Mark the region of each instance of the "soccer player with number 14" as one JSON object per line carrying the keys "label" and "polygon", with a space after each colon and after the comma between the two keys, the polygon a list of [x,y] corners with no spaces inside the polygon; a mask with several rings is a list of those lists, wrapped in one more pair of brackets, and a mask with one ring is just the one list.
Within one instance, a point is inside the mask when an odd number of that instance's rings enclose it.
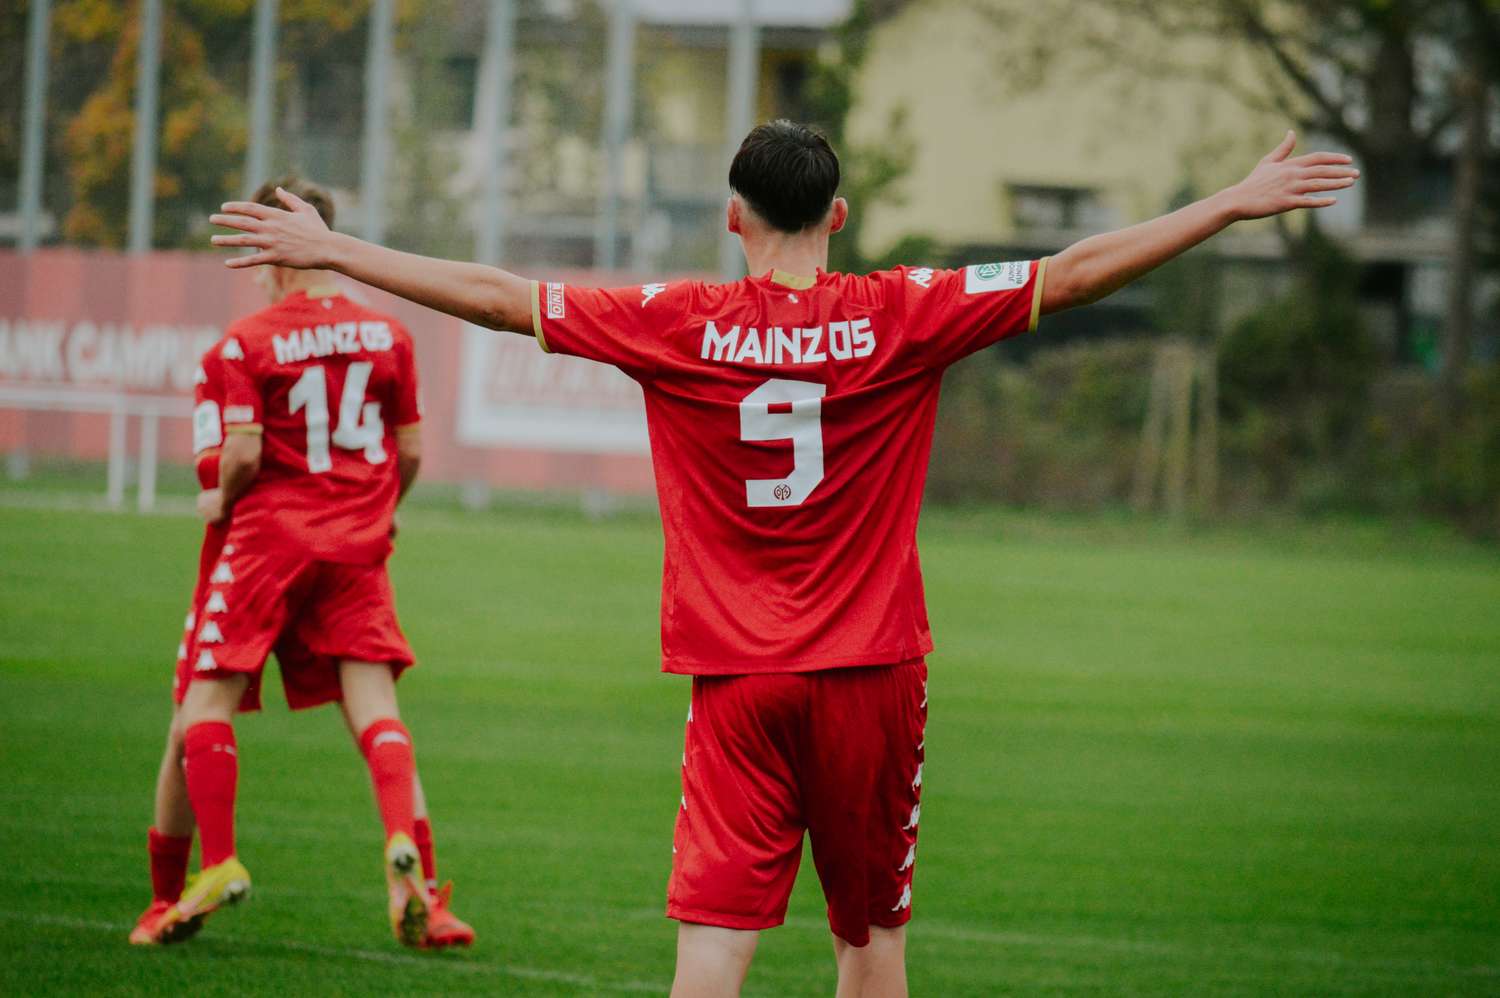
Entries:
{"label": "soccer player with number 14", "polygon": [[828,241],[847,219],[835,153],[818,132],[783,120],[753,129],[730,166],[727,224],[742,239],[751,277],[724,285],[687,281],[602,291],[534,282],[495,268],[402,254],[331,231],[294,196],[281,198],[287,210],[230,202],[212,221],[240,232],[212,237],[215,244],[256,250],[227,263],[331,269],[480,325],[534,336],[542,349],[614,364],[643,386],[665,538],[662,620],[663,668],[693,678],[667,914],[680,921],[675,996],[737,994],[762,929],[781,923],[807,832],[825,894],[842,996],[905,995],[904,926],[910,916],[924,758],[928,628],[915,536],[942,375],[951,363],[1007,337],[1033,330],[1041,316],[1104,297],[1238,221],[1327,205],[1358,176],[1345,155],[1292,156],[1292,134],[1239,184],[1168,216],[1080,242],[1052,258],[945,270],[905,267],[868,275],[828,273]]}

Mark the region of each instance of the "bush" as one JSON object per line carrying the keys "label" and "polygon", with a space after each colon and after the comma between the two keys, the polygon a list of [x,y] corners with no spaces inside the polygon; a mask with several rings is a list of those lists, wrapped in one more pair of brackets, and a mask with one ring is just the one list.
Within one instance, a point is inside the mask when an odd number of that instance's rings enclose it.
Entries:
{"label": "bush", "polygon": [[1359,317],[1357,292],[1358,268],[1330,242],[1313,231],[1294,256],[1299,274],[1290,292],[1249,314],[1232,328],[1219,347],[1219,373],[1225,459],[1230,468],[1238,470],[1251,492],[1241,500],[1282,502],[1303,500],[1302,487],[1314,484],[1313,493],[1326,490],[1330,465],[1345,451],[1365,412],[1368,392],[1379,366],[1379,356]]}

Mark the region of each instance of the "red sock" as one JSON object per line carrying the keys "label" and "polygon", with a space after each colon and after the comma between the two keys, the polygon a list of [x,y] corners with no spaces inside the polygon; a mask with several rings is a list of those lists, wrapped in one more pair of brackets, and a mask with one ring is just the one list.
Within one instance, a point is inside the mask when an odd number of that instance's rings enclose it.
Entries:
{"label": "red sock", "polygon": [[180,899],[184,886],[191,852],[192,836],[178,837],[162,835],[153,827],[148,832],[148,849],[154,900],[172,903]]}
{"label": "red sock", "polygon": [[415,768],[413,749],[410,734],[399,720],[386,718],[371,723],[361,735],[360,746],[370,770],[378,808],[387,839],[399,832],[414,837],[414,802],[413,783]]}
{"label": "red sock", "polygon": [[200,722],[187,728],[185,735],[185,771],[188,793],[199,828],[203,868],[213,866],[235,854],[234,829],[234,810],[237,780],[237,752],[233,727],[226,722]]}
{"label": "red sock", "polygon": [[435,861],[435,852],[430,821],[427,817],[416,818],[414,824],[414,840],[420,855],[421,864],[424,878],[431,888],[436,886],[437,876]]}

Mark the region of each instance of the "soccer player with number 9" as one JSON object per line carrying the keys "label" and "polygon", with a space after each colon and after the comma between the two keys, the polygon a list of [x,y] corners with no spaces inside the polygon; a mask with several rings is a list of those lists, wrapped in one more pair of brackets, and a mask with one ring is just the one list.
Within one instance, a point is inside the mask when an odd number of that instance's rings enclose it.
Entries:
{"label": "soccer player with number 9", "polygon": [[730,165],[727,226],[741,237],[751,276],[728,285],[689,281],[605,290],[533,282],[498,269],[402,254],[329,231],[293,196],[281,198],[286,210],[232,202],[210,220],[240,231],[212,241],[256,250],[228,264],[329,268],[478,324],[534,336],[542,349],[616,365],[643,388],[665,538],[662,620],[663,668],[693,677],[667,914],[680,921],[675,996],[736,994],[763,929],[782,922],[806,833],[826,895],[842,996],[905,995],[904,926],[910,915],[924,767],[927,655],[932,650],[916,544],[916,530],[943,372],[956,360],[1034,328],[1042,315],[1100,299],[1239,220],[1328,205],[1357,176],[1345,155],[1292,156],[1292,134],[1235,187],[1162,218],[1082,241],[1053,257],[944,270],[908,266],[863,276],[826,272],[829,239],[847,220],[836,154],[815,130],[783,120],[754,128]]}

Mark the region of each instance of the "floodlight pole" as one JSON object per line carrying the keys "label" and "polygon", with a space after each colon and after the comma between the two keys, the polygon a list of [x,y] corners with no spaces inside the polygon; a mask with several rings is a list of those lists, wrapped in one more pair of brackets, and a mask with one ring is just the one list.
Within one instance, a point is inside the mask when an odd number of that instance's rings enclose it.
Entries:
{"label": "floodlight pole", "polygon": [[157,155],[161,28],[162,17],[161,0],[142,0],[142,25],[138,55],[138,66],[135,102],[134,145],[131,167],[128,251],[134,254],[149,252],[153,239],[154,217],[154,185]]}
{"label": "floodlight pole", "polygon": [[18,199],[18,212],[20,224],[18,247],[23,254],[33,251],[39,243],[44,155],[44,128],[49,55],[50,0],[33,0],[29,14],[25,90],[25,103]]}
{"label": "floodlight pole", "polygon": [[505,251],[505,214],[503,201],[508,163],[509,122],[511,113],[516,11],[515,0],[489,0],[485,47],[481,66],[476,109],[476,127],[482,147],[481,168],[481,213],[476,234],[476,259],[483,264],[498,265],[503,260]]}
{"label": "floodlight pole", "polygon": [[603,202],[596,227],[595,264],[604,269],[617,269],[619,222],[623,181],[623,153],[632,125],[636,22],[633,0],[615,0],[610,11],[604,120],[605,185]]}
{"label": "floodlight pole", "polygon": [[[726,167],[754,123],[759,72],[760,36],[753,0],[739,0],[737,20],[730,27],[726,116]],[[745,273],[745,259],[737,236],[725,231],[720,240],[720,275],[725,282],[739,280]]]}
{"label": "floodlight pole", "polygon": [[243,186],[248,194],[270,178],[272,138],[272,129],[278,0],[257,0],[255,15],[252,66],[250,129]]}
{"label": "floodlight pole", "polygon": [[378,242],[383,240],[385,228],[385,172],[388,158],[387,85],[390,69],[393,26],[393,0],[373,0],[370,17],[365,82],[363,162],[361,176],[361,198],[363,210],[363,236],[367,241]]}

